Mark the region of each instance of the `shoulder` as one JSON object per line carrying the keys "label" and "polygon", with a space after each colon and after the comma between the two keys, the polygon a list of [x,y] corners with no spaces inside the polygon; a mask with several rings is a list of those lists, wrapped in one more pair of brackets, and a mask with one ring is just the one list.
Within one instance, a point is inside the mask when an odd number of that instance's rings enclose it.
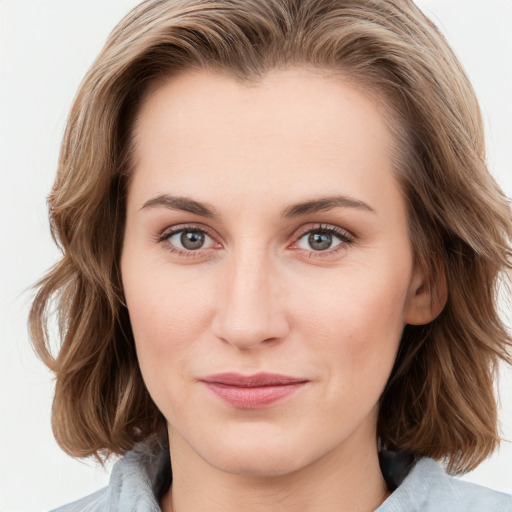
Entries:
{"label": "shoulder", "polygon": [[512,496],[489,489],[485,487],[460,480],[446,474],[436,461],[425,458],[419,461],[400,485],[376,512],[486,512],[512,512]]}
{"label": "shoulder", "polygon": [[117,461],[112,470],[108,486],[86,497],[56,509],[51,512],[156,512],[160,511],[158,504],[158,495],[170,471],[169,453],[165,446],[158,444],[149,444],[141,443]]}

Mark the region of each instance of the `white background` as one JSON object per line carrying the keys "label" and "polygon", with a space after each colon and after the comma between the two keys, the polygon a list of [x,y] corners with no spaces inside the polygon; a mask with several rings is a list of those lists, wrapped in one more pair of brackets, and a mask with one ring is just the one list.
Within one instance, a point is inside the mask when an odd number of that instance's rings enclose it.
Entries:
{"label": "white background", "polygon": [[[132,0],[0,0],[0,327],[0,512],[43,511],[89,493],[107,483],[108,474],[92,462],[75,461],[61,452],[53,439],[50,426],[50,412],[52,389],[51,376],[36,359],[29,346],[26,330],[26,318],[30,294],[25,292],[59,256],[50,239],[45,199],[51,187],[66,116],[79,82],[117,21],[138,2]],[[469,73],[481,102],[486,122],[491,168],[508,196],[512,196],[512,0],[419,0],[419,4],[433,19],[447,36]],[[501,451],[465,478],[512,494],[512,444],[503,442]],[[512,369],[505,369],[501,381],[501,422],[503,436],[512,440]]]}

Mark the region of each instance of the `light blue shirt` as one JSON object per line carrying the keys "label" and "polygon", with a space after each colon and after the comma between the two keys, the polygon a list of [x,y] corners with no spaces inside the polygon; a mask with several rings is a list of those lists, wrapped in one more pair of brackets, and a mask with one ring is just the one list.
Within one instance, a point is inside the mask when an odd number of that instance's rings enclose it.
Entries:
{"label": "light blue shirt", "polygon": [[[436,461],[424,457],[418,461],[399,486],[375,512],[512,512],[512,496],[448,476]],[[162,485],[165,472],[170,471],[167,447],[162,447],[156,452],[139,448],[127,454],[115,464],[111,474],[109,486],[73,503],[61,507],[53,512],[161,512],[158,503],[158,493]]]}

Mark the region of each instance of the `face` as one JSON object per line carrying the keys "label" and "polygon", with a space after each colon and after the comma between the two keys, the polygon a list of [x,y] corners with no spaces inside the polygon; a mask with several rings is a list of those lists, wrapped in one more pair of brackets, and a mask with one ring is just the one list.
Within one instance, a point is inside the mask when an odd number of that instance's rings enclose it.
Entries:
{"label": "face", "polygon": [[185,453],[204,464],[229,473],[252,475],[283,475],[322,460],[376,450],[376,424],[379,398],[391,372],[405,323],[417,323],[422,280],[414,271],[405,203],[392,169],[393,139],[387,126],[384,110],[373,100],[342,79],[303,69],[271,72],[260,85],[245,87],[226,75],[198,72],[178,75],[151,93],[141,110],[135,128],[135,164],[127,201],[127,216],[121,265],[123,283],[141,370],[149,392],[168,422],[171,453]]}

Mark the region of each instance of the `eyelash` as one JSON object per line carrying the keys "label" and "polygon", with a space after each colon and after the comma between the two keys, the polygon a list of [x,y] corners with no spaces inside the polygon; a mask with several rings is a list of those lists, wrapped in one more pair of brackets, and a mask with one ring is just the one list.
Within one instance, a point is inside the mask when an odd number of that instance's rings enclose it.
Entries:
{"label": "eyelash", "polygon": [[[292,245],[296,244],[304,237],[309,234],[314,233],[333,235],[340,240],[340,243],[331,249],[327,249],[322,251],[306,250],[309,254],[309,257],[327,257],[347,249],[347,245],[352,245],[355,241],[355,237],[345,230],[336,226],[324,224],[316,224],[314,225],[308,225],[300,229],[298,233],[294,236],[295,240]],[[301,250],[300,247],[294,250]]]}
{"label": "eyelash", "polygon": [[182,256],[191,258],[203,256],[205,251],[213,250],[213,248],[200,249],[195,251],[193,250],[184,250],[172,245],[169,241],[172,236],[180,233],[193,231],[205,234],[213,240],[215,240],[214,235],[209,230],[197,225],[178,225],[168,229],[167,229],[157,237],[156,241],[166,245],[166,249],[175,254]]}
{"label": "eyelash", "polygon": [[[309,253],[309,257],[326,257],[337,253],[342,250],[346,250],[346,245],[352,245],[355,241],[355,237],[345,230],[336,226],[324,224],[310,224],[300,229],[294,236],[294,241],[289,247],[295,250],[305,251]],[[177,247],[169,242],[170,238],[175,235],[183,232],[192,231],[202,233],[212,239],[219,246],[221,245],[215,241],[215,236],[209,230],[204,227],[196,225],[177,225],[167,229],[156,237],[156,242],[166,244],[166,249],[177,255],[191,258],[203,256],[205,251],[215,250],[214,246],[203,249],[193,250],[184,250]],[[341,242],[332,249],[327,249],[322,251],[306,250],[292,246],[297,244],[302,238],[312,233],[326,234],[333,235]]]}

